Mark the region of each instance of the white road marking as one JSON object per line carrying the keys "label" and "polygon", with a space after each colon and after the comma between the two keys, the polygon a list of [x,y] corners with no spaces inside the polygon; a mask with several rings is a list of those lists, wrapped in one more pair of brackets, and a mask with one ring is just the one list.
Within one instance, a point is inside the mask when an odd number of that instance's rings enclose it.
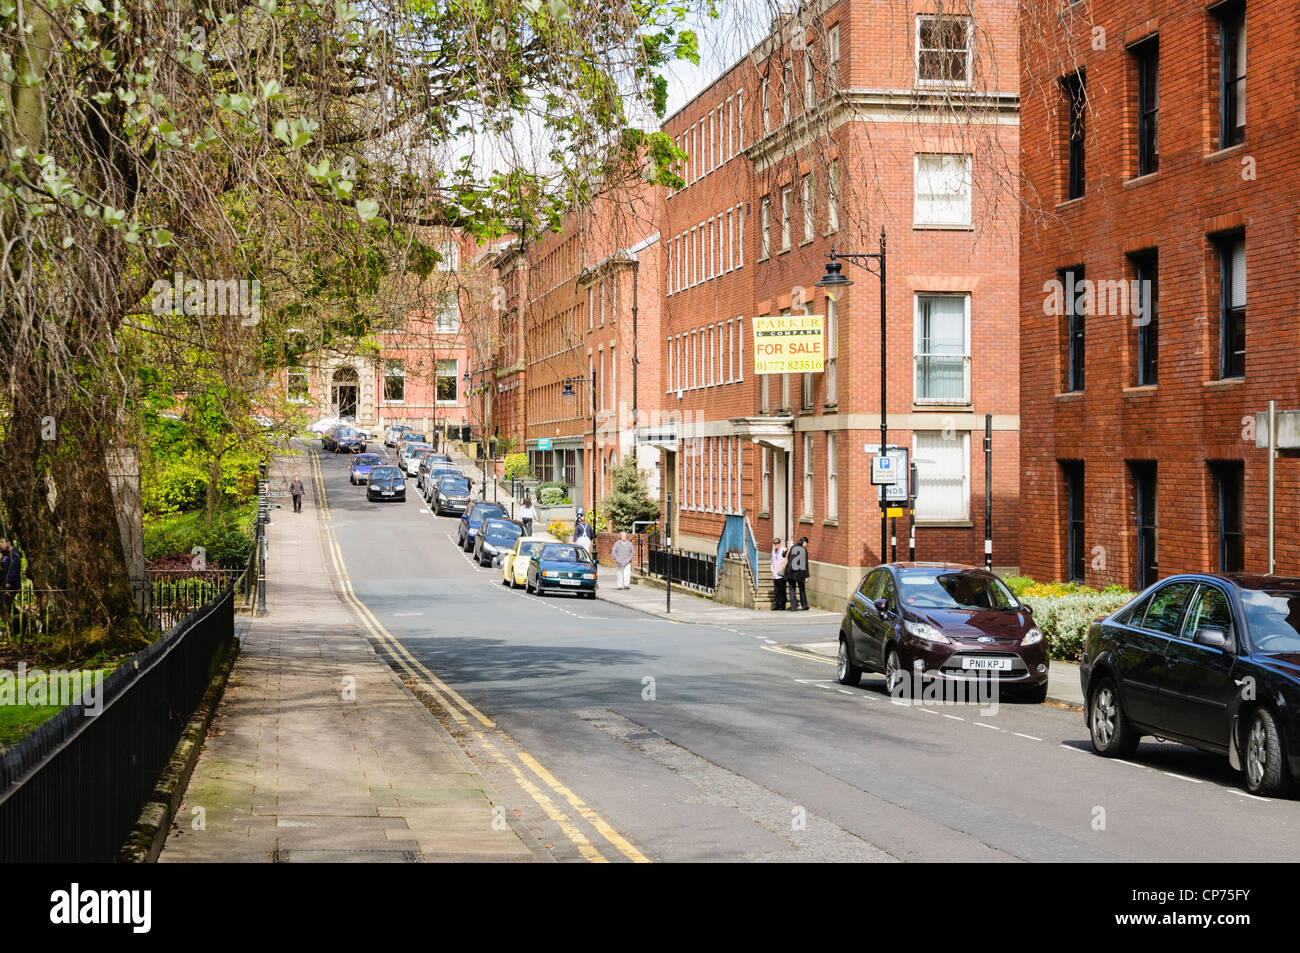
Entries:
{"label": "white road marking", "polygon": [[1018,732],[1011,732],[1015,735],[1029,740],[1040,741],[1044,739]]}
{"label": "white road marking", "polygon": [[977,722],[973,723],[978,726],[998,731],[1002,731],[1002,729],[995,726],[989,725],[984,723]]}
{"label": "white road marking", "polygon": [[1129,761],[1123,759],[1113,758],[1112,761],[1144,770],[1150,770],[1147,766],[1135,762]]}
{"label": "white road marking", "polygon": [[1162,773],[1172,778],[1198,784],[1203,783],[1203,780],[1188,777],[1164,770]]}
{"label": "white road marking", "polygon": [[964,721],[965,719],[958,716],[950,715],[943,712],[943,717],[954,720],[960,721]]}
{"label": "white road marking", "polygon": [[845,689],[839,689],[838,692],[848,695],[852,695],[856,694],[855,692]]}
{"label": "white road marking", "polygon": [[931,715],[936,715],[940,714],[940,713],[931,709],[921,707],[921,708],[916,709],[924,713]]}
{"label": "white road marking", "polygon": [[1244,791],[1233,789],[1229,789],[1244,797],[1260,801],[1268,802],[1272,799],[1254,795]]}
{"label": "white road marking", "polygon": [[1077,748],[1073,746],[1062,743],[1061,742],[1058,746],[1066,750],[1078,752],[1087,754],[1088,752],[1081,748]]}

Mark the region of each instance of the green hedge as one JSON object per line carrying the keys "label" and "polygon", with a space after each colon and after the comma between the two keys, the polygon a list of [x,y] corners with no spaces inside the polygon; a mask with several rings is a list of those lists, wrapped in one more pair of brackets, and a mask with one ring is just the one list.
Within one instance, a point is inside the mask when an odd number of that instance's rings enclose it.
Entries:
{"label": "green hedge", "polygon": [[1077,661],[1080,657],[1088,628],[1098,617],[1109,615],[1129,602],[1135,594],[1125,591],[1097,592],[1093,591],[1046,597],[1024,596],[1021,600],[1033,608],[1035,623],[1042,631],[1048,642],[1051,658],[1068,661]]}

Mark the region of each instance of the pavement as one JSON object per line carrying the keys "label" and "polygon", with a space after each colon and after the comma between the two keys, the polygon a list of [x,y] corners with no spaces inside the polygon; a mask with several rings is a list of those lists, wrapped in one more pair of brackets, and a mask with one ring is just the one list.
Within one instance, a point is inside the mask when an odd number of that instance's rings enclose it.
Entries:
{"label": "pavement", "polygon": [[617,589],[617,567],[601,565],[598,569],[598,598],[641,612],[684,623],[731,625],[753,624],[796,627],[805,626],[810,622],[840,621],[840,614],[818,609],[782,612],[748,609],[720,604],[703,594],[683,586],[674,586],[669,607],[666,591],[658,580],[650,583],[633,573],[633,585],[627,590]]}
{"label": "pavement", "polygon": [[[1047,699],[1048,703],[1083,709],[1084,702],[1078,664],[1066,661],[1054,660],[1050,663]],[[821,641],[783,645],[782,648],[830,660],[837,660],[838,641]]]}
{"label": "pavement", "polygon": [[378,657],[330,581],[322,532],[325,514],[318,508],[306,461],[278,461],[273,479],[300,472],[309,488],[302,514],[294,514],[287,498],[268,528],[267,616],[254,618],[160,860],[164,862],[257,861],[529,861],[544,855],[530,837],[526,841],[471,761],[441,725]]}

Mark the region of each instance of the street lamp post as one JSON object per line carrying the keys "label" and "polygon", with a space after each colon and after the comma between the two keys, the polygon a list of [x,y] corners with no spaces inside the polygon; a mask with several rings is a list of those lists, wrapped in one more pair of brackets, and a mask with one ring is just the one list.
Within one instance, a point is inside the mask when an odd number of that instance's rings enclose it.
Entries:
{"label": "street lamp post", "polygon": [[[840,260],[847,260],[878,276],[880,287],[880,439],[879,454],[887,454],[887,379],[886,296],[886,233],[883,225],[880,233],[878,253],[837,253],[833,245],[830,250],[825,276],[815,284],[825,289],[849,287],[853,281],[842,274]],[[881,562],[886,561],[889,541],[889,532],[885,513],[887,505],[886,494],[881,490]]]}
{"label": "street lamp post", "polygon": [[[480,399],[480,456],[483,478],[481,490],[481,499],[486,500],[486,487],[488,479],[488,448],[486,432],[486,385],[480,383],[478,387]],[[492,373],[492,368],[483,368],[473,371],[467,368],[463,378],[464,382],[468,384],[475,378],[487,375]]]}
{"label": "street lamp post", "polygon": [[591,505],[590,510],[594,511],[596,507],[597,443],[597,374],[593,365],[590,378],[572,377],[566,377],[563,383],[562,397],[569,401],[576,397],[575,384],[585,384],[590,388],[591,398],[592,433],[593,439],[591,457]]}

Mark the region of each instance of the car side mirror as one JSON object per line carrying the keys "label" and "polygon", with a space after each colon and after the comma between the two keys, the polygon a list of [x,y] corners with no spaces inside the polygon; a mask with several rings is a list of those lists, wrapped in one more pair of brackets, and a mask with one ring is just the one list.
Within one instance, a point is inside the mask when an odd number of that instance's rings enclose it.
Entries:
{"label": "car side mirror", "polygon": [[1203,626],[1194,633],[1193,643],[1218,649],[1225,649],[1228,644],[1227,634],[1222,628]]}
{"label": "car side mirror", "polygon": [[885,599],[878,599],[873,602],[874,607],[880,614],[885,615],[889,613],[890,606],[889,605],[889,601]]}
{"label": "car side mirror", "polygon": [[1021,607],[1027,614],[1032,616],[1033,612],[1033,607],[1025,603],[1021,603]]}

